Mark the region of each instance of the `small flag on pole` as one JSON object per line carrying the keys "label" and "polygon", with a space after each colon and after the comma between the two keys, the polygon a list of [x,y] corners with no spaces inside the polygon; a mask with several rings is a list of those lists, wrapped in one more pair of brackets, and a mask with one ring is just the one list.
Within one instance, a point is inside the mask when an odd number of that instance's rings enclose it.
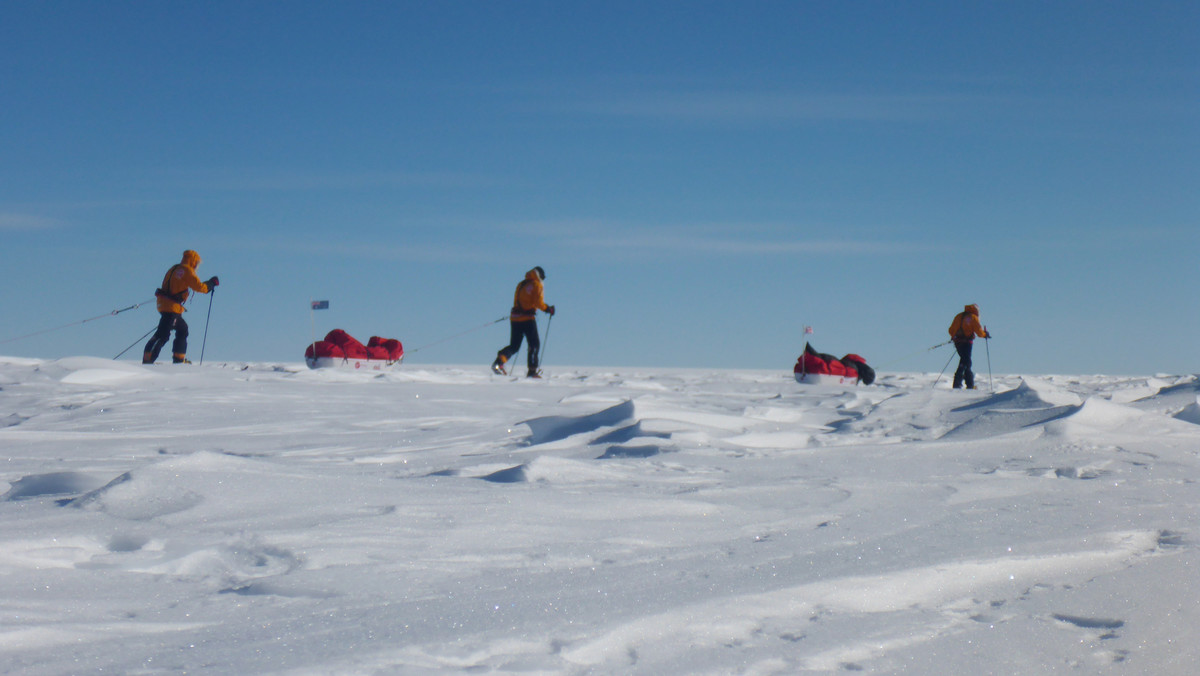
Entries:
{"label": "small flag on pole", "polygon": [[813,334],[813,330],[811,326],[805,326],[804,330],[804,334],[807,335]]}
{"label": "small flag on pole", "polygon": [[329,300],[321,300],[319,301],[311,301],[311,310],[322,310],[329,309]]}

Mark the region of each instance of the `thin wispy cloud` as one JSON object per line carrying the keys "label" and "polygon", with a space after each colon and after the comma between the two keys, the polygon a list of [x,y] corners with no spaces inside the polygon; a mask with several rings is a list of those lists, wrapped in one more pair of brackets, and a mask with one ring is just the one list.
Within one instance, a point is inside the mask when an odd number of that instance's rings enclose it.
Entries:
{"label": "thin wispy cloud", "polygon": [[61,222],[54,219],[36,215],[15,213],[0,213],[0,231],[38,231],[54,229],[62,226]]}
{"label": "thin wispy cloud", "polygon": [[554,112],[612,118],[707,123],[767,122],[796,123],[838,121],[918,121],[944,119],[968,110],[978,109],[983,101],[978,96],[955,94],[859,94],[790,92],[786,91],[716,89],[683,91],[629,91],[567,97],[545,104],[544,109]]}
{"label": "thin wispy cloud", "polygon": [[801,237],[773,224],[698,224],[687,226],[616,226],[596,220],[503,224],[453,225],[462,235],[454,242],[419,242],[410,240],[396,245],[267,240],[239,243],[241,249],[259,249],[369,261],[459,264],[468,265],[493,262],[509,254],[509,247],[519,247],[520,242],[539,241],[564,260],[637,260],[642,258],[677,259],[716,257],[743,257],[754,258],[816,254],[851,257],[908,254],[948,250],[949,246],[886,239]]}
{"label": "thin wispy cloud", "polygon": [[603,250],[630,253],[654,252],[661,255],[687,255],[691,254],[737,256],[755,256],[809,254],[813,253],[858,255],[873,254],[893,254],[899,252],[928,251],[931,247],[910,243],[840,239],[808,239],[790,238],[768,239],[743,239],[733,236],[719,237],[661,233],[613,237],[589,237],[570,240],[570,246],[591,251]]}
{"label": "thin wispy cloud", "polygon": [[512,227],[514,233],[554,241],[561,249],[593,255],[605,253],[627,257],[647,255],[664,256],[718,255],[729,256],[759,256],[821,253],[831,255],[879,255],[944,250],[945,247],[913,242],[863,238],[844,238],[802,237],[795,234],[797,227],[777,224],[753,223],[703,223],[686,225],[636,226],[582,220],[557,223],[530,223]]}
{"label": "thin wispy cloud", "polygon": [[1148,116],[1169,123],[1187,118],[1194,108],[1168,98],[1113,99],[1101,93],[1059,91],[1049,84],[1032,89],[1023,78],[985,78],[973,77],[916,77],[890,91],[870,85],[814,85],[813,89],[778,87],[722,81],[664,82],[646,79],[586,84],[528,86],[508,91],[524,112],[614,120],[701,125],[777,124],[792,125],[845,122],[874,123],[902,123],[980,121],[1001,117],[1024,121],[1099,119]]}
{"label": "thin wispy cloud", "polygon": [[404,187],[441,188],[485,187],[499,184],[496,178],[464,172],[441,171],[408,172],[404,171],[316,172],[247,169],[207,173],[202,172],[179,178],[178,182],[200,189],[227,191],[251,191],[274,192],[326,190],[332,191]]}
{"label": "thin wispy cloud", "polygon": [[474,264],[490,262],[495,259],[495,252],[487,247],[466,242],[457,245],[408,243],[400,245],[362,244],[311,241],[277,240],[265,240],[253,242],[238,242],[237,246],[244,250],[259,250],[328,258],[329,257],[353,260],[419,263]]}

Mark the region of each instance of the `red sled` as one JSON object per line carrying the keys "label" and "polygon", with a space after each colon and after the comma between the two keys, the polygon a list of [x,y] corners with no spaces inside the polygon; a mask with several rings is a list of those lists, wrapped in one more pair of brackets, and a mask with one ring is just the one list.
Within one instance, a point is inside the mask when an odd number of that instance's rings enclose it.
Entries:
{"label": "red sled", "polygon": [[804,352],[798,359],[794,367],[794,377],[798,383],[813,384],[855,385],[861,383],[870,386],[875,380],[875,373],[862,357],[856,354],[849,354],[840,359],[830,354],[820,353],[807,343]]}
{"label": "red sled", "polygon": [[366,346],[342,329],[334,329],[327,334],[324,340],[318,341],[309,345],[305,352],[306,363],[310,369],[327,368],[340,368],[352,370],[367,370],[380,371],[396,367],[402,362],[404,355],[402,343],[398,340],[372,336]]}

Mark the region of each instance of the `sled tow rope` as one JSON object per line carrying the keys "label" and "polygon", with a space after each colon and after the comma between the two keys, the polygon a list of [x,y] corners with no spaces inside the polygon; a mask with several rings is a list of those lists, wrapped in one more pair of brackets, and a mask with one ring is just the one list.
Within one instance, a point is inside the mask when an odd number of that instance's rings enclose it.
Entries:
{"label": "sled tow rope", "polygon": [[114,310],[106,314],[93,317],[51,328],[20,336],[3,340],[0,340],[0,344],[4,344],[21,340],[56,331],[70,327],[83,324],[94,320],[117,315],[126,311],[136,309],[148,303],[154,302],[155,298],[122,308]]}
{"label": "sled tow rope", "polygon": [[891,366],[900,362],[905,361],[914,357],[952,343],[952,340],[949,340],[913,353],[906,356],[886,363],[880,366],[876,367],[877,371]]}
{"label": "sled tow rope", "polygon": [[477,327],[472,328],[462,332],[439,340],[416,348],[406,352],[406,354],[411,354],[427,348],[432,347],[451,340],[489,327],[495,324],[509,319],[509,314],[505,316]]}

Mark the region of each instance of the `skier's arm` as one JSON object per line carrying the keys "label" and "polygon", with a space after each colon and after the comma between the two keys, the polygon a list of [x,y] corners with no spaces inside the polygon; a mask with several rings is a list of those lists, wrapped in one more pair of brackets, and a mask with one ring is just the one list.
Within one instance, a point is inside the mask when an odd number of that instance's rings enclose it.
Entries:
{"label": "skier's arm", "polygon": [[976,336],[982,338],[989,338],[990,336],[988,332],[978,320],[973,322]]}
{"label": "skier's arm", "polygon": [[540,309],[544,312],[550,312],[549,307],[546,303],[544,297],[544,289],[540,284],[536,284],[533,296],[533,305],[536,309]]}
{"label": "skier's arm", "polygon": [[204,282],[200,280],[193,270],[184,267],[185,272],[183,281],[186,283],[187,287],[200,293],[210,293],[210,287]]}

